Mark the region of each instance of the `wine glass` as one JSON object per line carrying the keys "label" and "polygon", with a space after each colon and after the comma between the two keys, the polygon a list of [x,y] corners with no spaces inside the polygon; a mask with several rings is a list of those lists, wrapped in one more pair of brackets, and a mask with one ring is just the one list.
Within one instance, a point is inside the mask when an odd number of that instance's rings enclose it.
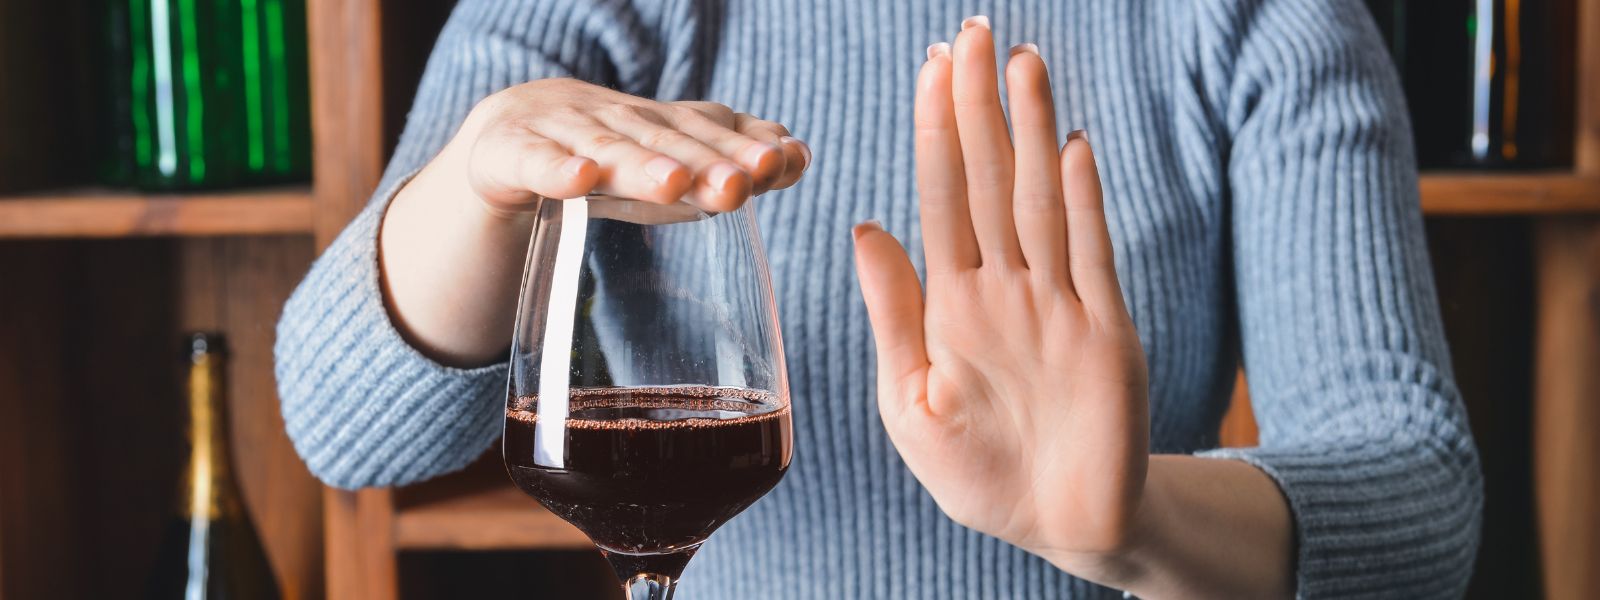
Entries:
{"label": "wine glass", "polygon": [[711,533],[775,486],[791,461],[792,437],[786,368],[766,260],[750,207],[712,216],[685,204],[661,205],[591,195],[582,199],[541,201],[524,274],[512,349],[503,448],[507,472],[520,489],[584,532],[613,565],[630,600],[668,600],[685,565]]}

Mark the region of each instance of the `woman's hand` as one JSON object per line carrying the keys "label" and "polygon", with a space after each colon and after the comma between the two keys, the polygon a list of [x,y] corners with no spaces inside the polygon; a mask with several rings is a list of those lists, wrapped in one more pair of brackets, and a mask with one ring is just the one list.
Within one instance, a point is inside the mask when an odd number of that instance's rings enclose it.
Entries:
{"label": "woman's hand", "polygon": [[[734,210],[755,194],[794,185],[810,162],[810,150],[784,127],[710,102],[658,102],[571,79],[546,79],[515,86],[486,98],[471,111],[450,143],[399,192],[385,217],[380,238],[382,273],[391,315],[399,330],[417,347],[443,363],[466,366],[484,364],[500,357],[509,342],[518,284],[537,200],[568,198],[595,193],[665,205],[683,202],[707,213]],[[674,210],[663,209],[646,216],[670,218]]]}
{"label": "woman's hand", "polygon": [[491,209],[527,210],[537,197],[570,198],[594,192],[664,204],[685,200],[707,211],[732,211],[754,194],[794,184],[806,165],[809,150],[782,126],[708,102],[663,103],[572,79],[547,79],[519,85],[490,96],[475,107],[446,151],[464,162],[456,175]]}
{"label": "woman's hand", "polygon": [[1044,63],[1030,44],[1014,48],[1005,74],[1015,142],[1009,137],[997,90],[993,42],[986,18],[965,21],[953,48],[935,44],[919,78],[916,105],[916,152],[928,285],[925,301],[912,265],[896,240],[869,221],[855,229],[859,276],[877,341],[879,409],[889,435],[911,470],[951,519],[1035,553],[1074,575],[1150,598],[1278,598],[1293,594],[1292,526],[1286,502],[1267,474],[1244,462],[1148,453],[1148,390],[1143,351],[1120,293],[1094,160],[1087,138],[1075,133],[1057,155],[1050,86]]}
{"label": "woman's hand", "polygon": [[895,239],[870,222],[856,227],[858,272],[877,343],[879,408],[888,433],[906,463],[948,516],[962,524],[1050,558],[1112,556],[1128,548],[1145,483],[1148,460],[1147,378],[1141,346],[1120,294],[1093,156],[1086,136],[1073,134],[1059,153],[1049,79],[1036,47],[1014,47],[1005,74],[1015,142],[1010,139],[997,88],[992,36],[985,18],[965,21],[954,45],[935,44],[920,74],[916,99],[916,161],[927,269],[926,300],[910,261]]}

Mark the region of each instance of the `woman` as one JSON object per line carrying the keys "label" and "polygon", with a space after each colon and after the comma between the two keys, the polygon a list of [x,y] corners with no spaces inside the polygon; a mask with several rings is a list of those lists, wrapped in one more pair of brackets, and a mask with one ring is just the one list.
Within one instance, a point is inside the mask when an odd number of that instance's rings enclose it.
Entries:
{"label": "woman", "polygon": [[[286,308],[279,330],[278,373],[288,431],[313,472],[336,487],[406,484],[463,467],[500,433],[508,337],[534,201],[599,190],[624,197],[725,211],[762,192],[804,182],[755,206],[768,247],[790,364],[797,450],[789,476],[764,500],[721,529],[692,562],[680,592],[687,598],[1015,598],[1186,597],[1460,596],[1475,553],[1482,494],[1477,458],[1449,366],[1422,235],[1411,143],[1397,84],[1365,11],[1356,0],[1021,1],[993,7],[961,2],[464,0],[442,32],[382,190],[317,263]],[[1216,450],[1216,432],[1241,350],[1262,435],[1260,448]],[[994,44],[1020,43],[997,74]],[[964,21],[952,44],[938,43],[961,15],[995,10]],[[903,234],[912,257],[886,231]]]}

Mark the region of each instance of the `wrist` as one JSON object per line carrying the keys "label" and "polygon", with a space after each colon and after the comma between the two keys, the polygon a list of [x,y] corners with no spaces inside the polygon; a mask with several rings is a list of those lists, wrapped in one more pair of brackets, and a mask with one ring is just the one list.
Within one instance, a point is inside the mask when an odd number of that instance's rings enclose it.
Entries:
{"label": "wrist", "polygon": [[479,195],[473,188],[470,161],[470,139],[458,136],[441,149],[439,154],[414,175],[398,193],[390,210],[407,210],[426,216],[431,229],[437,232],[442,228],[475,237],[508,228],[526,235],[535,220],[536,213],[531,203],[528,210],[511,210],[494,206]]}
{"label": "wrist", "polygon": [[1076,577],[1115,589],[1128,590],[1140,587],[1140,582],[1148,579],[1152,562],[1149,558],[1165,541],[1170,528],[1165,517],[1171,513],[1165,507],[1168,500],[1164,470],[1157,467],[1157,456],[1151,456],[1140,495],[1127,526],[1115,543],[1094,551],[1074,551],[1054,549],[1031,551]]}
{"label": "wrist", "polygon": [[492,211],[471,189],[461,155],[448,146],[399,190],[384,215],[379,234],[379,263],[386,306],[398,331],[419,351],[444,365],[475,368],[501,357],[509,336],[516,300],[516,288],[536,214]]}

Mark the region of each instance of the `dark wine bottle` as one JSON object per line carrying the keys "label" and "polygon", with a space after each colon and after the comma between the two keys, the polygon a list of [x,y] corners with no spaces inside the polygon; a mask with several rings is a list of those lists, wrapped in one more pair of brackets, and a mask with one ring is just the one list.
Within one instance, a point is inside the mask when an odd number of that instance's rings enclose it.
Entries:
{"label": "dark wine bottle", "polygon": [[1415,134],[1419,166],[1423,168],[1532,168],[1570,165],[1572,153],[1575,0],[1367,0],[1402,78]]}
{"label": "dark wine bottle", "polygon": [[180,491],[178,512],[170,521],[153,572],[147,596],[153,600],[208,600],[277,599],[281,594],[256,531],[244,507],[238,485],[232,474],[228,444],[224,378],[227,357],[223,337],[214,333],[193,333],[185,340],[188,374],[188,418],[189,458]]}
{"label": "dark wine bottle", "polygon": [[102,174],[107,183],[150,189],[190,189],[307,180],[310,168],[310,143],[305,0],[127,0],[104,3],[110,97],[106,103],[113,138]]}

